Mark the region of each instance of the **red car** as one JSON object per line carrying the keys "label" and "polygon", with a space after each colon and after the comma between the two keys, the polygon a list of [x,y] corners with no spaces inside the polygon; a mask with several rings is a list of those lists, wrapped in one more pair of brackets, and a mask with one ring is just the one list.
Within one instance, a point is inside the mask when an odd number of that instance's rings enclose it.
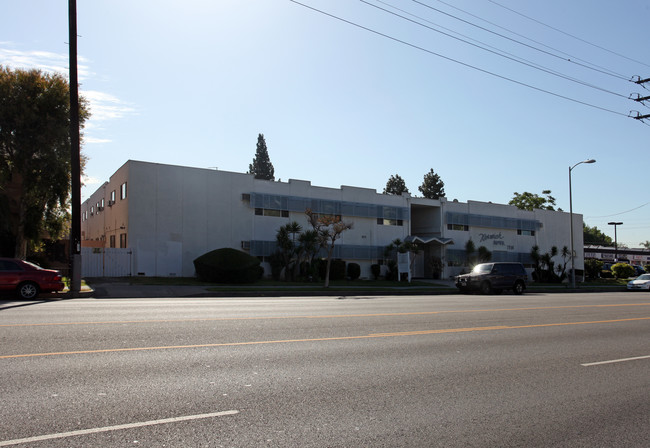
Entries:
{"label": "red car", "polygon": [[39,293],[61,291],[65,286],[62,281],[62,277],[58,271],[46,269],[29,262],[22,260],[10,258],[0,258],[0,292],[9,291],[15,292],[21,299],[32,299],[38,296]]}

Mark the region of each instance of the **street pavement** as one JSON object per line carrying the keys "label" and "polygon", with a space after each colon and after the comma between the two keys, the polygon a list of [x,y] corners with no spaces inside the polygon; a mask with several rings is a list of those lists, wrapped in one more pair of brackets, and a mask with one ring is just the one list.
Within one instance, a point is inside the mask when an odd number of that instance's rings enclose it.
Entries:
{"label": "street pavement", "polygon": [[0,303],[0,368],[4,375],[0,386],[0,446],[40,448],[113,447],[445,447],[606,447],[647,448],[650,444],[650,303],[646,292],[530,294],[521,296],[441,295],[432,296],[197,298],[89,299]]}

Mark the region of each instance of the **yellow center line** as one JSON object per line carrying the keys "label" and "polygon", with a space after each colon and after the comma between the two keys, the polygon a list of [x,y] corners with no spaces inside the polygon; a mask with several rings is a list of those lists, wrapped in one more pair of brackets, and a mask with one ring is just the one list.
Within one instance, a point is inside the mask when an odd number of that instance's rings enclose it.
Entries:
{"label": "yellow center line", "polygon": [[150,323],[200,322],[219,321],[275,320],[298,319],[321,319],[344,318],[375,317],[388,317],[444,314],[467,313],[509,312],[522,311],[549,310],[560,309],[625,307],[650,306],[650,303],[626,304],[575,305],[557,306],[488,309],[457,310],[439,311],[417,312],[387,313],[373,313],[330,315],[312,315],[276,316],[232,317],[210,318],[157,319],[152,319],[109,321],[54,322],[32,323],[0,324],[1,327],[57,326],[80,325],[104,325]]}
{"label": "yellow center line", "polygon": [[561,326],[579,325],[602,324],[650,320],[650,317],[594,321],[535,324],[512,326],[498,326],[428,330],[370,334],[366,335],[314,338],[261,341],[234,342],[184,345],[103,349],[59,352],[6,355],[0,356],[0,359],[5,359],[52,356],[107,353],[156,350],[199,348],[227,347],[270,344],[334,341],[408,336],[438,334],[456,333],[480,331],[492,331]]}

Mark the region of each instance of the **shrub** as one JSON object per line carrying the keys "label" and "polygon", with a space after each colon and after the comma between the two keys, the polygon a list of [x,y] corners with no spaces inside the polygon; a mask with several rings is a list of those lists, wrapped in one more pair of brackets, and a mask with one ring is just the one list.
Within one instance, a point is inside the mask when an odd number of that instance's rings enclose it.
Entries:
{"label": "shrub", "polygon": [[[332,259],[331,262],[329,280],[344,280],[346,273],[346,265],[345,261],[338,259]],[[318,270],[320,278],[324,279],[325,278],[327,262],[326,260],[322,260],[318,265]]]}
{"label": "shrub", "polygon": [[387,267],[388,269],[385,275],[386,280],[391,281],[397,281],[398,277],[398,266],[396,261],[390,258],[387,262]]}
{"label": "shrub", "polygon": [[268,259],[271,269],[271,278],[275,281],[279,281],[280,279],[283,267],[283,259],[282,255],[278,250],[269,256]]}
{"label": "shrub", "polygon": [[359,278],[361,274],[361,268],[359,264],[350,262],[352,263],[348,263],[347,268],[347,275],[350,280],[355,280]]}
{"label": "shrub", "polygon": [[593,259],[587,259],[584,263],[584,268],[586,276],[590,278],[594,279],[599,277],[603,267],[603,262],[599,260]]}
{"label": "shrub", "polygon": [[375,280],[376,280],[379,278],[381,271],[381,266],[378,264],[373,264],[369,267],[371,268],[371,272]]}
{"label": "shrub", "polygon": [[204,254],[194,260],[194,264],[197,275],[201,280],[205,281],[221,283],[253,283],[261,278],[263,273],[263,269],[260,265],[260,260],[241,251],[230,248],[222,248]]}
{"label": "shrub", "polygon": [[330,270],[330,280],[344,280],[346,271],[346,262],[342,260],[332,260]]}
{"label": "shrub", "polygon": [[611,268],[613,275],[617,278],[628,278],[634,276],[636,273],[635,269],[631,265],[624,263],[616,263]]}

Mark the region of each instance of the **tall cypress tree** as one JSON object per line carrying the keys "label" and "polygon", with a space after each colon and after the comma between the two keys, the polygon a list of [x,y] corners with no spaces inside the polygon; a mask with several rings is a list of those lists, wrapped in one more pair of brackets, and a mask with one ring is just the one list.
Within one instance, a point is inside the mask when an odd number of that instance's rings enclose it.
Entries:
{"label": "tall cypress tree", "polygon": [[263,134],[259,134],[257,143],[256,154],[251,165],[250,163],[248,174],[253,174],[256,179],[271,180],[275,180],[274,173],[274,168],[270,160],[265,140]]}

